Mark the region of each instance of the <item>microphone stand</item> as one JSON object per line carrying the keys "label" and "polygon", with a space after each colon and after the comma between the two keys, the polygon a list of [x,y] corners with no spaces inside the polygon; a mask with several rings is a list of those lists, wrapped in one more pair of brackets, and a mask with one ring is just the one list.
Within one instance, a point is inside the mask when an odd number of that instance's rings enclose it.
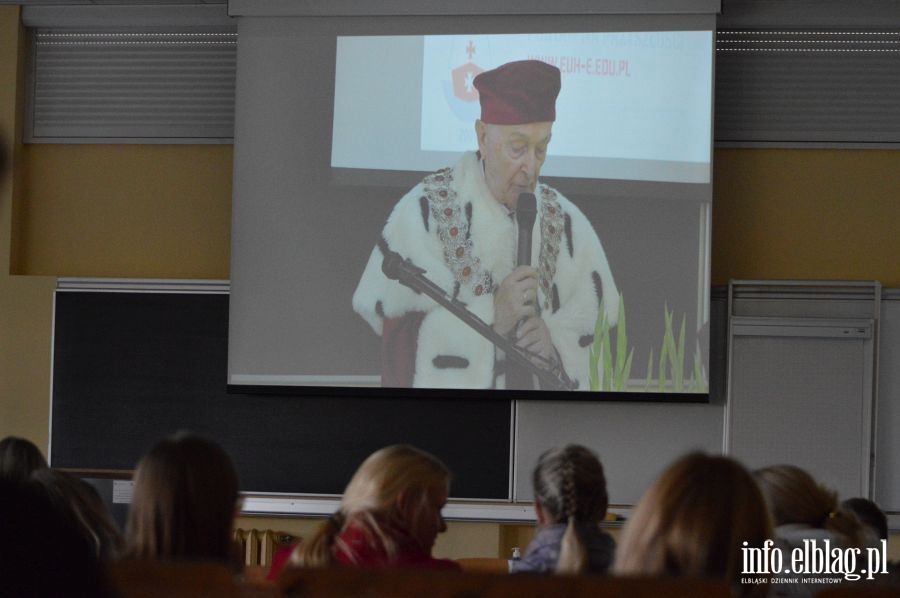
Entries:
{"label": "microphone stand", "polygon": [[390,280],[396,280],[414,291],[428,296],[447,309],[467,325],[504,352],[507,359],[528,370],[537,376],[543,390],[574,390],[575,386],[559,365],[551,365],[550,369],[537,366],[525,352],[503,336],[498,333],[489,325],[466,308],[464,303],[448,295],[446,291],[425,276],[425,270],[414,265],[409,259],[405,259],[398,253],[382,246],[383,254],[382,271]]}

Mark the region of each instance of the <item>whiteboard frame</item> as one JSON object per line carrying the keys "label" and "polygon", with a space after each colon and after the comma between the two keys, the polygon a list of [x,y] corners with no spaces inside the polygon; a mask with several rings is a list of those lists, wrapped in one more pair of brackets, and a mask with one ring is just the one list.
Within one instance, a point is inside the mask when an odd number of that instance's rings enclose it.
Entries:
{"label": "whiteboard frame", "polygon": [[[733,375],[734,371],[734,341],[737,336],[774,336],[804,338],[844,338],[864,340],[864,351],[862,401],[862,414],[860,476],[860,496],[872,499],[875,495],[875,433],[877,429],[878,365],[878,351],[882,288],[878,281],[747,280],[731,280],[728,285],[727,322],[728,329],[726,377],[726,400],[723,427],[723,453],[730,456],[733,452],[732,437],[734,409]],[[778,316],[776,300],[808,300],[849,299],[871,302],[869,317],[860,319],[858,312],[851,315],[856,317],[816,317]],[[773,300],[771,316],[736,314],[736,302],[742,299]]]}

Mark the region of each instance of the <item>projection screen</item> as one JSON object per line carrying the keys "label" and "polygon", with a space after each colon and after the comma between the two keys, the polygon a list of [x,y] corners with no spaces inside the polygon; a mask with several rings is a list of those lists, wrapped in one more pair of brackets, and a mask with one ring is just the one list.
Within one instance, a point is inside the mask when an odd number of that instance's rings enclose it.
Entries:
{"label": "projection screen", "polygon": [[[708,351],[713,51],[714,15],[621,16],[524,16],[243,18],[239,20],[228,384],[269,386],[462,389],[509,397],[506,368],[524,368],[534,390],[579,390],[567,398],[693,400],[708,394]],[[525,352],[532,364],[569,384],[554,386],[522,364],[454,311],[463,308],[493,331],[500,292],[514,264],[519,225],[515,211],[482,195],[494,164],[490,148],[478,155],[480,103],[472,82],[478,74],[521,59],[542,61],[559,69],[561,83],[536,193],[539,217],[533,228],[532,263],[538,280],[532,301],[536,328],[547,329],[550,347],[543,360]],[[384,277],[382,264],[388,253],[422,273],[456,306],[443,306],[423,291]],[[524,318],[502,337],[515,346]],[[434,203],[434,197],[447,189],[456,203]],[[452,245],[451,234],[464,230],[466,243]],[[497,205],[511,213],[492,221]],[[452,184],[434,178],[437,171],[449,174]],[[453,216],[443,217],[444,206],[452,206]],[[468,284],[477,274],[485,284]]]}

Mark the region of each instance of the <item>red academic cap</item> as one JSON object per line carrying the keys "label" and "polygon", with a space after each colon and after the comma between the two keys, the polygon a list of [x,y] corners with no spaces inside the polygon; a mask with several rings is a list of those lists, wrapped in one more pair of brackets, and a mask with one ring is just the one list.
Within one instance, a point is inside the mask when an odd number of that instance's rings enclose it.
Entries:
{"label": "red academic cap", "polygon": [[481,107],[481,121],[490,124],[509,125],[555,121],[555,102],[561,87],[560,69],[541,61],[535,60],[524,60],[506,63],[494,69],[480,73],[474,80],[474,86],[478,90]]}

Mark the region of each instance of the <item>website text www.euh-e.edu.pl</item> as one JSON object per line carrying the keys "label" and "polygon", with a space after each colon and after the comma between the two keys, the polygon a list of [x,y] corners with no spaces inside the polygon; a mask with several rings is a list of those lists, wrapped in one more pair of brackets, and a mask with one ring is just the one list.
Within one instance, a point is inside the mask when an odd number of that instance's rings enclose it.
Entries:
{"label": "website text www.euh-e.edu.pl", "polygon": [[742,574],[767,577],[744,577],[741,581],[746,584],[773,583],[839,583],[844,580],[855,581],[864,577],[869,580],[874,579],[876,575],[888,573],[887,541],[882,539],[879,547],[843,549],[832,545],[830,540],[803,540],[803,546],[794,548],[790,552],[774,546],[773,540],[767,540],[761,548],[752,548],[744,541],[742,551]]}

